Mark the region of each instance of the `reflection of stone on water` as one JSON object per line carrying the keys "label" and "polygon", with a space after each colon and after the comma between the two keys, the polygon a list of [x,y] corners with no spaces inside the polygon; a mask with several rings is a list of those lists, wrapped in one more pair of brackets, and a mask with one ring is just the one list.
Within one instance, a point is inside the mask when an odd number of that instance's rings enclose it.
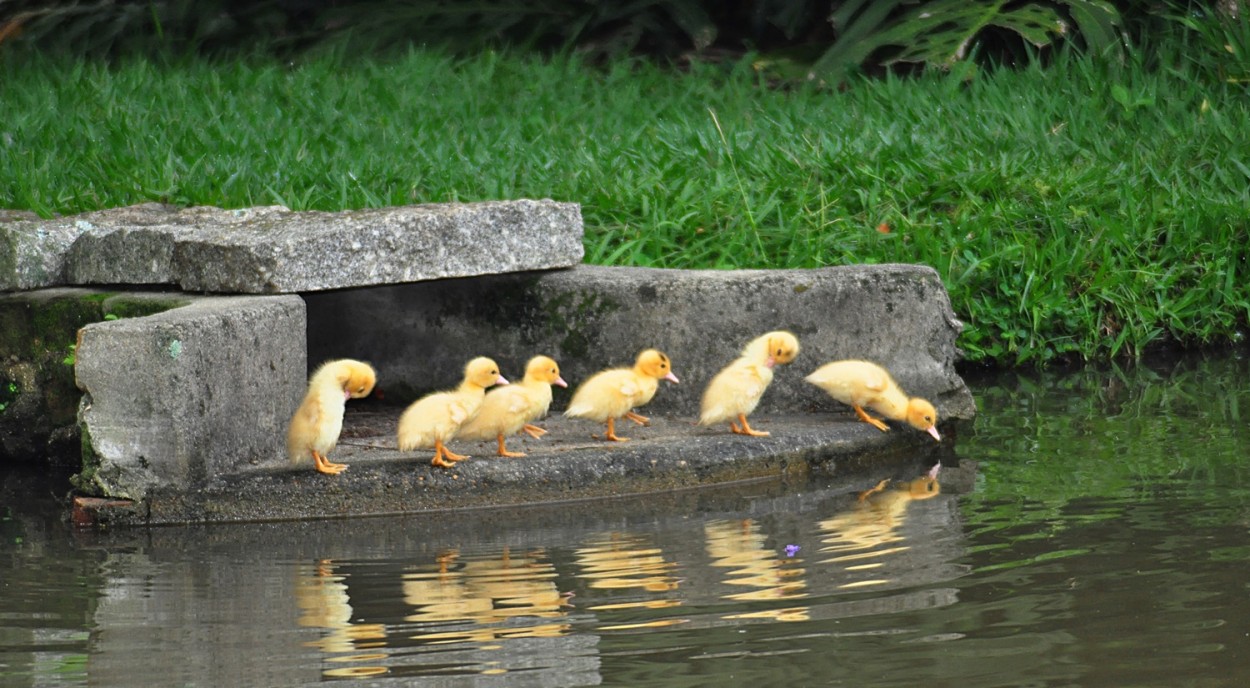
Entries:
{"label": "reflection of stone on water", "polygon": [[[643,537],[635,534],[615,532],[597,536],[576,550],[575,555],[580,571],[578,578],[589,581],[591,589],[607,591],[625,591],[624,599],[612,594],[611,600],[587,608],[591,610],[642,608],[655,609],[677,606],[682,602],[675,594],[680,580],[672,574],[678,564],[667,559],[662,550]],[[663,593],[659,597],[646,593]]]}
{"label": "reflection of stone on water", "polygon": [[[521,638],[558,637],[568,632],[567,601],[555,584],[556,570],[541,550],[514,556],[506,547],[500,555],[463,557],[457,550],[448,550],[439,555],[435,565],[423,570],[405,572],[402,579],[403,600],[414,612],[403,618],[407,622],[419,624],[423,631],[411,636],[412,640],[435,644],[466,642],[487,643],[505,639]],[[560,619],[555,623],[533,623],[534,619]]]}
{"label": "reflection of stone on water", "polygon": [[766,545],[768,537],[761,531],[760,524],[753,519],[708,521],[704,526],[706,546],[713,567],[728,569],[723,583],[749,589],[724,595],[725,599],[749,601],[802,598],[806,595],[806,584],[802,577],[806,570],[796,565],[799,560],[781,558]]}

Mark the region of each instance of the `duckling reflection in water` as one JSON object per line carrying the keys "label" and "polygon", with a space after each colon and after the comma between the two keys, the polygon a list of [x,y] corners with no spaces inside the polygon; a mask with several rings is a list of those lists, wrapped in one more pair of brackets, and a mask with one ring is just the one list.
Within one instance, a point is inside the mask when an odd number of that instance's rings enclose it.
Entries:
{"label": "duckling reflection in water", "polygon": [[[929,499],[940,495],[940,485],[937,478],[940,467],[940,463],[923,476],[902,483],[895,488],[889,489],[890,479],[882,480],[874,487],[859,494],[853,509],[820,522],[819,527],[828,535],[822,541],[827,545],[821,550],[827,552],[846,552],[852,550],[865,550],[885,544],[901,541],[902,537],[896,531],[904,523],[907,506],[913,501]],[[884,551],[867,552],[836,557],[833,561],[879,555],[898,550],[893,549]]]}
{"label": "duckling reflection in water", "polygon": [[336,572],[336,568],[331,560],[319,560],[314,567],[298,566],[294,594],[300,613],[297,624],[302,627],[325,629],[328,633],[306,644],[320,649],[326,653],[346,653],[384,645],[385,629],[380,623],[352,623],[353,611],[344,577]]}

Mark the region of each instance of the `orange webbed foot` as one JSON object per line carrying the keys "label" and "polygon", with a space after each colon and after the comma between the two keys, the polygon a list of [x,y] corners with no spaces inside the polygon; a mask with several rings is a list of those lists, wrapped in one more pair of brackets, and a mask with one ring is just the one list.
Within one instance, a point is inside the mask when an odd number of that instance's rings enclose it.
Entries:
{"label": "orange webbed foot", "polygon": [[468,456],[456,454],[447,449],[445,445],[440,441],[436,440],[435,445],[435,454],[431,462],[432,465],[444,468],[453,468],[456,462],[469,458]]}
{"label": "orange webbed foot", "polygon": [[758,431],[751,428],[748,423],[744,414],[739,414],[738,419],[741,424],[741,428],[731,420],[730,424],[732,433],[756,437],[766,437],[771,435],[766,431]]}
{"label": "orange webbed foot", "polygon": [[869,415],[859,405],[854,405],[853,407],[857,417],[884,432],[888,431],[889,427],[884,422]]}
{"label": "orange webbed foot", "polygon": [[619,437],[615,433],[614,419],[609,418],[607,422],[607,431],[605,434],[604,439],[610,441],[623,442],[630,441],[630,438]]}
{"label": "orange webbed foot", "polygon": [[347,464],[330,462],[327,458],[314,450],[312,453],[316,470],[324,474],[331,475],[337,475],[347,469]]}
{"label": "orange webbed foot", "polygon": [[505,437],[501,434],[497,436],[498,445],[498,449],[497,453],[499,457],[516,458],[524,457],[527,455],[522,452],[512,452],[507,450],[505,446]]}
{"label": "orange webbed foot", "polygon": [[530,424],[526,424],[521,429],[533,438],[538,439],[545,435],[548,431],[538,426]]}
{"label": "orange webbed foot", "polygon": [[868,490],[859,493],[857,501],[861,503],[865,501],[870,496],[879,492],[883,491],[890,481],[887,479],[883,479],[874,487]]}
{"label": "orange webbed foot", "polygon": [[445,459],[455,462],[462,461],[470,457],[467,455],[458,454],[451,451],[446,446],[439,443],[442,448],[442,454]]}
{"label": "orange webbed foot", "polygon": [[632,411],[629,411],[624,414],[624,417],[639,425],[646,426],[650,425],[650,418],[643,416]]}

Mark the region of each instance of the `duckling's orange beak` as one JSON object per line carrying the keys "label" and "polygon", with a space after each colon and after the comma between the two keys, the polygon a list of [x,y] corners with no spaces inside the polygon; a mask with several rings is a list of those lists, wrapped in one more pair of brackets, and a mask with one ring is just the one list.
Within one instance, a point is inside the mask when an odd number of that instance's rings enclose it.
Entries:
{"label": "duckling's orange beak", "polygon": [[568,384],[563,378],[558,376],[552,383],[558,386],[567,388]]}
{"label": "duckling's orange beak", "polygon": [[940,434],[938,432],[935,425],[928,427],[927,431],[935,440],[940,442],[941,440]]}
{"label": "duckling's orange beak", "polygon": [[665,375],[663,378],[675,384],[679,383],[679,379],[671,371]]}

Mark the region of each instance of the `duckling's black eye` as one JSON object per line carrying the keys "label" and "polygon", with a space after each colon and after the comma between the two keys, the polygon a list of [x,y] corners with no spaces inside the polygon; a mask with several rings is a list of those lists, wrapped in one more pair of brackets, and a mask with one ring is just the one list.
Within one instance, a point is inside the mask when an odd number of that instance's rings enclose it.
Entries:
{"label": "duckling's black eye", "polygon": [[924,420],[929,421],[927,422],[932,422],[932,418],[933,417],[925,415]]}

